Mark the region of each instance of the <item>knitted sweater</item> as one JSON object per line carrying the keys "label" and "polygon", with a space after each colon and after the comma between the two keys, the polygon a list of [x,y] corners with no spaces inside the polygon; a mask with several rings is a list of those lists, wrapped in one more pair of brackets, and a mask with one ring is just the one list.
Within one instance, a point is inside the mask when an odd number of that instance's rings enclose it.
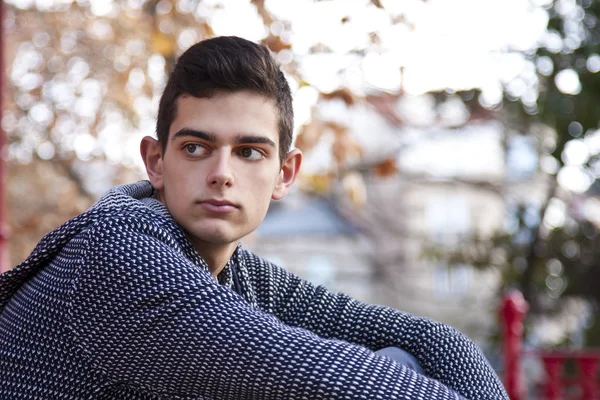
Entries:
{"label": "knitted sweater", "polygon": [[[145,181],[112,189],[90,209],[45,236],[25,262],[0,276],[0,399],[382,399],[508,399],[502,385],[478,348],[466,337],[446,325],[389,308],[361,303],[343,294],[329,292],[322,286],[317,287],[238,247],[228,265],[220,283],[211,276],[207,266],[163,205],[151,197],[154,189]],[[398,346],[415,355],[429,377],[425,377],[372,352],[387,346]]]}

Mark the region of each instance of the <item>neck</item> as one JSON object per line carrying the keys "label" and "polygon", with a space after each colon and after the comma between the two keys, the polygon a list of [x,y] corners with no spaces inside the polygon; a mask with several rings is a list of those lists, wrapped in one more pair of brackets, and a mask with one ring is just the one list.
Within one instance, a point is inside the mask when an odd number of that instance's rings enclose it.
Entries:
{"label": "neck", "polygon": [[[239,240],[231,243],[221,244],[214,244],[201,241],[198,240],[186,233],[186,235],[202,258],[207,263],[210,273],[216,278],[227,264],[237,247]],[[166,201],[164,197],[163,192],[159,190],[154,196],[158,200],[166,206]]]}
{"label": "neck", "polygon": [[231,243],[221,245],[217,245],[204,243],[199,243],[192,241],[196,249],[202,258],[205,260],[212,275],[216,277],[223,269],[233,254],[238,245],[238,241]]}

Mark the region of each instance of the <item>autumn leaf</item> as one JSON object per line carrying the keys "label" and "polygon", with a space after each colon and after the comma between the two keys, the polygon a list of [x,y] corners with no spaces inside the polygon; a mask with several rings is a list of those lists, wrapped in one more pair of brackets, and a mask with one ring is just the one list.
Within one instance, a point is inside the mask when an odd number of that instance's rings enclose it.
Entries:
{"label": "autumn leaf", "polygon": [[301,131],[298,135],[295,142],[295,146],[303,152],[307,152],[311,150],[318,142],[321,137],[322,133],[324,129],[324,125],[322,121],[317,120],[313,119],[310,123],[303,126]]}
{"label": "autumn leaf", "polygon": [[312,193],[322,195],[328,193],[334,180],[333,174],[329,173],[324,173],[322,174],[302,174],[300,178],[301,183],[305,190]]}
{"label": "autumn leaf", "polygon": [[270,35],[261,42],[268,47],[271,51],[277,53],[283,50],[289,50],[292,46],[288,43],[283,42],[281,38],[279,36],[271,35]]}
{"label": "autumn leaf", "polygon": [[397,168],[395,159],[391,158],[387,158],[382,161],[376,164],[372,167],[372,171],[374,175],[381,177],[389,177],[394,175],[399,172],[398,168]]}
{"label": "autumn leaf", "polygon": [[353,206],[357,208],[363,207],[366,203],[367,199],[367,192],[366,185],[364,179],[362,175],[356,172],[353,172],[346,174],[342,180],[342,186],[346,195],[350,201]]}
{"label": "autumn leaf", "polygon": [[202,36],[206,38],[212,37],[215,36],[215,33],[211,26],[207,23],[205,22],[201,24],[201,26]]}
{"label": "autumn leaf", "polygon": [[251,0],[251,3],[255,5],[256,8],[258,13],[261,17],[265,26],[270,26],[274,19],[268,11],[265,6],[265,1],[263,0]]}
{"label": "autumn leaf", "polygon": [[176,46],[177,46],[175,37],[171,35],[167,35],[163,33],[160,30],[156,29],[152,32],[152,36],[150,41],[153,52],[159,53],[164,57],[171,57],[175,52]]}
{"label": "autumn leaf", "polygon": [[340,99],[343,100],[346,105],[351,106],[355,104],[356,100],[355,95],[347,88],[343,88],[327,93],[321,93],[321,97],[326,100]]}
{"label": "autumn leaf", "polygon": [[360,159],[362,155],[362,148],[348,133],[348,127],[335,123],[329,123],[328,128],[332,129],[335,135],[335,139],[332,148],[332,154],[338,165],[340,166],[349,161],[356,161]]}

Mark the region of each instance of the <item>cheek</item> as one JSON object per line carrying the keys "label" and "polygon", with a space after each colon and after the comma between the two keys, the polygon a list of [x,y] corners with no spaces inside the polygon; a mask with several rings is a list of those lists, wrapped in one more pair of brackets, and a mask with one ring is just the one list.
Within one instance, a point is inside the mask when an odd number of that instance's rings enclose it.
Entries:
{"label": "cheek", "polygon": [[254,175],[247,180],[247,185],[240,191],[247,194],[247,199],[252,199],[252,207],[259,214],[264,214],[268,209],[277,180],[273,178],[272,174],[263,174],[261,177]]}
{"label": "cheek", "polygon": [[201,176],[206,176],[201,169],[201,164],[186,163],[180,161],[169,164],[168,169],[165,169],[166,173],[170,181],[170,186],[177,187],[178,190],[189,188],[191,182],[197,182]]}
{"label": "cheek", "polygon": [[260,225],[266,216],[269,208],[271,198],[269,193],[264,191],[259,194],[257,194],[254,200],[253,212],[251,217],[248,219],[254,221],[254,225]]}
{"label": "cheek", "polygon": [[270,199],[279,181],[279,174],[273,176],[273,174],[269,174],[269,176],[265,178],[264,182],[263,183],[263,188],[264,196]]}

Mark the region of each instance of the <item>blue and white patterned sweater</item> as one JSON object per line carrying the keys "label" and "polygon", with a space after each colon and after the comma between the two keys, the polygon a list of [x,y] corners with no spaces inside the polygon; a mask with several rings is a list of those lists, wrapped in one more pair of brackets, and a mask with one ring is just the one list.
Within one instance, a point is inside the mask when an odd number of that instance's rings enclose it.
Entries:
{"label": "blue and white patterned sweater", "polygon": [[[318,288],[238,247],[226,269],[220,285],[210,274],[206,265],[162,204],[152,198],[153,189],[148,181],[114,188],[90,209],[45,236],[25,262],[0,276],[0,399],[408,399],[508,399],[502,385],[478,348],[466,337],[446,325],[381,306],[370,305]],[[370,351],[393,345],[412,352],[430,378],[418,374]],[[231,272],[237,277],[237,285],[232,285]]]}

